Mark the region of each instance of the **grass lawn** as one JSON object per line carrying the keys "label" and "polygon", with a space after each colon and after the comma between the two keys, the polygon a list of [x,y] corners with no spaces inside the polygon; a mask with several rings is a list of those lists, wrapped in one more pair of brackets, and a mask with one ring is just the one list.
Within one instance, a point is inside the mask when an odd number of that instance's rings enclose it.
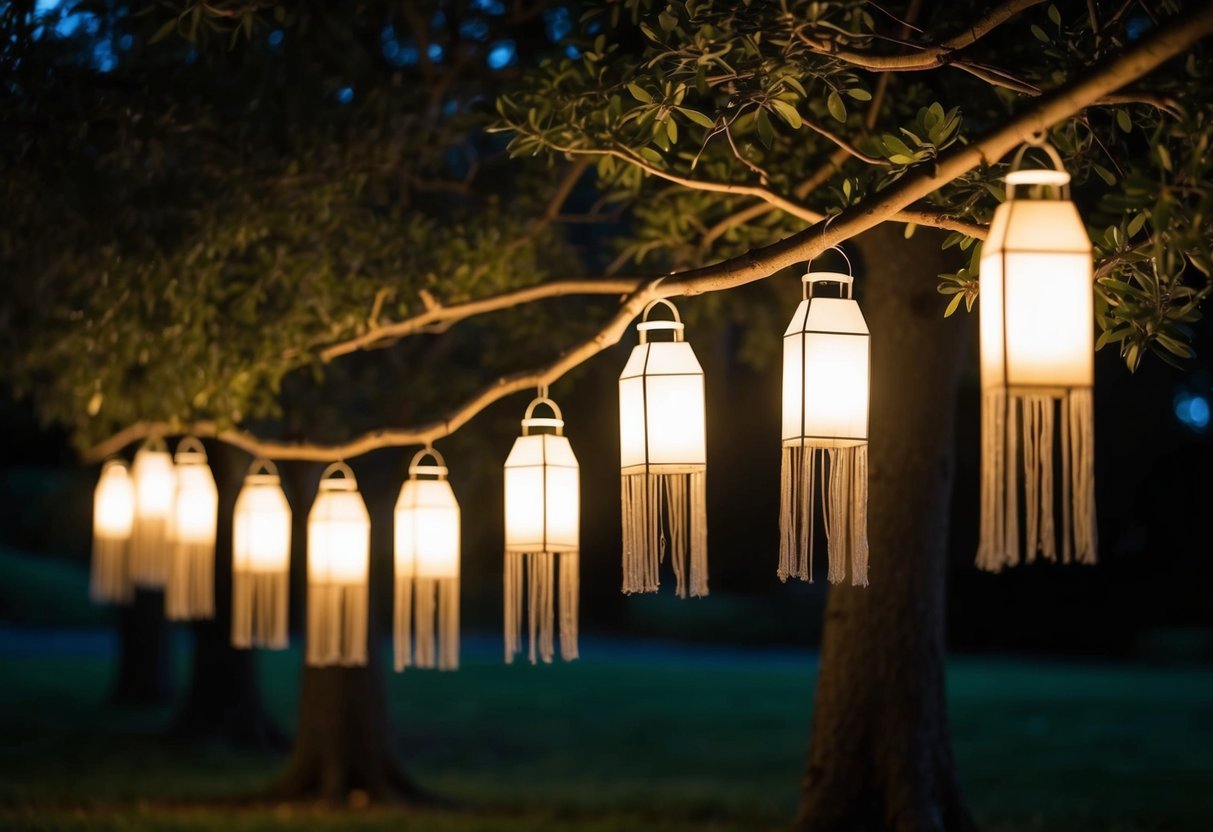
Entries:
{"label": "grass lawn", "polygon": [[[500,666],[491,640],[472,640],[459,674],[410,672],[388,678],[400,751],[423,784],[471,808],[456,813],[370,809],[345,813],[295,807],[246,809],[199,806],[203,800],[245,794],[270,779],[282,760],[218,748],[175,744],[158,736],[172,711],[124,712],[103,704],[113,667],[112,644],[103,634],[66,636],[8,631],[0,636],[0,829],[222,829],[228,832],[268,828],[470,830],[763,830],[783,827],[792,813],[808,729],[814,672],[810,655],[587,641],[579,664],[541,668]],[[951,712],[957,753],[968,795],[986,830],[1210,830],[1213,824],[1213,674],[1207,670],[960,659],[950,672]],[[261,665],[271,706],[288,728],[293,720],[300,655],[264,654]]]}

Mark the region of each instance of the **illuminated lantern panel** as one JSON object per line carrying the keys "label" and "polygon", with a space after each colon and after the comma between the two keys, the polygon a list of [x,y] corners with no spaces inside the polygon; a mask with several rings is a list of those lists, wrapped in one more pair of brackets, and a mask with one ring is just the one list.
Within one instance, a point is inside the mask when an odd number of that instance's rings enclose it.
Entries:
{"label": "illuminated lantern panel", "polygon": [[127,465],[122,460],[112,459],[104,464],[94,493],[93,542],[90,593],[93,600],[99,603],[127,603],[132,599],[133,591],[129,567],[128,552],[134,519],[135,503],[134,487]]}
{"label": "illuminated lantern panel", "polygon": [[[674,305],[663,299],[650,303],[637,327],[641,341],[633,350],[619,380],[623,567],[623,593],[657,592],[659,584],[659,562],[668,553],[675,576],[678,597],[708,595],[706,496],[706,446],[704,373],[690,345],[683,340],[683,326]],[[649,314],[656,304],[664,304],[673,312],[674,321],[648,321]],[[673,341],[650,341],[650,331],[670,331]]]}
{"label": "illuminated lantern panel", "polygon": [[[1092,248],[1082,220],[1068,196],[1068,178],[1054,149],[1043,146],[1059,170],[1013,170],[1007,177],[1009,199],[996,209],[982,253],[980,268],[980,327],[982,398],[982,445],[981,525],[976,562],[979,568],[994,571],[1042,556],[1051,561],[1060,560],[1091,564],[1096,560],[1092,386],[1094,345]],[[1031,186],[1036,198],[1021,198],[1016,189]],[[1059,531],[1054,513],[1059,505],[1062,516]],[[1022,159],[1022,149],[1012,168]]]}
{"label": "illuminated lantern panel", "polygon": [[322,474],[317,495],[308,519],[307,664],[315,666],[338,665],[365,665],[367,659],[368,594],[370,527],[369,515],[351,469],[343,463],[333,463]]}
{"label": "illuminated lantern panel", "polygon": [[240,648],[261,647],[283,650],[288,643],[289,572],[291,543],[292,513],[282,488],[277,470],[270,461],[258,459],[251,465],[236,501],[233,518],[233,581],[232,644]]}
{"label": "illuminated lantern panel", "polygon": [[[441,455],[431,447],[416,453],[411,462],[395,508],[395,601],[394,624],[395,667],[398,671],[411,664],[421,668],[458,669],[459,651],[460,509],[447,477],[448,471]],[[427,455],[435,458],[432,465],[420,464]]]}
{"label": "illuminated lantern panel", "polygon": [[153,589],[161,589],[166,585],[171,554],[171,526],[176,488],[176,478],[172,459],[163,440],[157,436],[145,441],[135,455],[132,470],[135,498],[135,509],[130,548],[131,575],[136,586]]}
{"label": "illuminated lantern panel", "polygon": [[[867,497],[867,456],[870,374],[870,336],[864,317],[852,295],[853,277],[849,274],[810,271],[803,279],[806,293],[784,334],[783,353],[782,450],[779,577],[812,581],[815,512],[820,503],[828,545],[828,579],[834,584],[845,580],[850,561],[852,585],[868,585]],[[813,288],[819,283],[837,283],[845,297],[815,297]],[[824,497],[816,497],[820,486]]]}
{"label": "illuminated lantern panel", "polygon": [[[553,656],[555,617],[558,608],[561,657],[565,660],[577,659],[579,568],[579,467],[568,440],[563,434],[563,422],[558,406],[544,395],[531,402],[522,421],[522,435],[516,439],[504,467],[505,510],[505,660],[510,664],[521,649],[524,590],[528,601],[526,615],[530,632],[529,661],[551,662]],[[554,415],[550,418],[534,417],[535,408],[541,404],[550,407]],[[535,429],[550,431],[545,433],[531,433]]]}
{"label": "illuminated lantern panel", "polygon": [[171,620],[208,619],[214,616],[214,561],[218,505],[218,493],[214,478],[208,465],[204,447],[196,438],[188,437],[180,441],[175,458],[176,487],[170,526],[171,554],[165,594],[166,616]]}

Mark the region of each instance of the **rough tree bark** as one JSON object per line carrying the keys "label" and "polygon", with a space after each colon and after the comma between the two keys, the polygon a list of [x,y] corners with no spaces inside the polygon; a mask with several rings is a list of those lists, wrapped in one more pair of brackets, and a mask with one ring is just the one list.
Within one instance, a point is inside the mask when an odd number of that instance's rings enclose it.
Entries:
{"label": "rough tree bark", "polygon": [[168,704],[174,695],[171,631],[164,614],[164,592],[136,589],[132,603],[120,608],[118,629],[119,643],[119,663],[110,701],[119,706],[141,707]]}
{"label": "rough tree bark", "polygon": [[871,549],[871,586],[865,589],[841,585],[831,589],[826,607],[820,669],[807,764],[796,825],[797,832],[895,830],[902,832],[970,830],[976,827],[964,803],[955,770],[947,719],[944,683],[944,639],[946,546],[953,464],[954,410],[967,328],[960,320],[942,320],[943,303],[935,290],[937,273],[949,270],[937,234],[921,231],[907,242],[897,227],[881,226],[858,239],[864,263],[859,272],[863,308],[872,333],[872,386],[869,536]]}
{"label": "rough tree bark", "polygon": [[220,740],[235,746],[260,750],[286,750],[286,738],[264,706],[257,669],[257,651],[236,649],[231,644],[232,519],[247,460],[242,452],[211,442],[208,453],[219,491],[219,508],[214,578],[215,598],[215,618],[192,623],[193,647],[191,678],[185,701],[172,729],[177,736],[192,739]]}

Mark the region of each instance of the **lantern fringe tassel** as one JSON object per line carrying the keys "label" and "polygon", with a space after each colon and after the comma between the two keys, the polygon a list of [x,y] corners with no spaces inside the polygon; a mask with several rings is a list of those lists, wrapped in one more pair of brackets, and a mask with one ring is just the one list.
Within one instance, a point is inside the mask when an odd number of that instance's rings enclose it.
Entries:
{"label": "lantern fringe tassel", "polygon": [[813,561],[813,532],[817,482],[820,476],[822,512],[828,547],[828,580],[836,585],[846,579],[848,556],[851,562],[851,583],[855,586],[867,586],[869,553],[867,532],[868,478],[868,448],[867,443],[851,447],[823,448],[804,446],[783,447],[782,456],[780,526],[781,539],[778,575],[783,582],[792,576],[812,583]]}
{"label": "lantern fringe tassel", "polygon": [[350,666],[367,664],[368,589],[366,583],[352,584],[310,583],[308,587],[307,612],[307,665],[318,666],[338,664]]}
{"label": "lantern fringe tassel", "polygon": [[459,578],[426,579],[405,576],[395,580],[394,642],[395,670],[400,671],[409,666],[455,670],[459,667]]}
{"label": "lantern fringe tassel", "polygon": [[133,597],[133,588],[128,569],[128,540],[124,537],[114,537],[95,535],[93,541],[90,595],[94,602],[123,604],[131,601]]}
{"label": "lantern fringe tassel", "polygon": [[[1059,501],[1062,513],[1061,562],[1096,563],[1097,536],[1094,485],[1094,440],[1092,395],[1089,389],[1068,390],[1060,399],[1047,394],[1009,394],[1005,389],[991,389],[982,396],[982,426],[981,526],[976,564],[982,570],[997,572],[1021,562],[1018,475],[1021,437],[1025,536],[1022,560],[1033,564],[1038,553],[1049,561],[1058,561],[1055,504]],[[1061,495],[1058,501],[1054,468],[1057,458],[1061,464]],[[1055,454],[1054,437],[1059,427],[1061,448]]]}
{"label": "lantern fringe tassel", "polygon": [[132,527],[129,552],[131,576],[135,585],[150,588],[163,588],[166,584],[171,544],[169,540],[167,519],[162,517],[154,518],[136,517]]}
{"label": "lantern fringe tassel", "polygon": [[214,561],[215,547],[213,542],[208,543],[176,541],[171,547],[171,556],[166,585],[166,617],[170,620],[210,619],[214,617]]}
{"label": "lantern fringe tassel", "polygon": [[[575,551],[558,553],[544,552],[518,552],[506,551],[505,556],[504,587],[505,601],[505,662],[512,663],[515,655],[521,651],[524,583],[528,602],[526,617],[529,628],[529,660],[533,665],[539,660],[550,664],[554,653],[554,635],[557,612],[559,617],[560,658],[568,662],[578,658],[579,553]],[[557,559],[559,563],[559,599],[555,596]]]}
{"label": "lantern fringe tassel", "polygon": [[284,649],[288,646],[287,625],[287,615],[289,599],[289,576],[287,571],[259,572],[236,569],[233,573],[232,617],[232,644],[238,648],[263,647],[273,649]]}
{"label": "lantern fringe tassel", "polygon": [[676,591],[679,598],[708,596],[707,533],[705,476],[703,472],[669,474],[627,474],[622,476],[623,593],[657,592],[659,585],[658,567],[668,550],[676,579]]}

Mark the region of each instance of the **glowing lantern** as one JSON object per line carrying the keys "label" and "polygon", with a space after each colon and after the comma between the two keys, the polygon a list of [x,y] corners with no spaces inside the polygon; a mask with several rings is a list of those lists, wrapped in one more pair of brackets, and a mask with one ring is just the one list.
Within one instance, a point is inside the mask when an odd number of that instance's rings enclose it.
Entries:
{"label": "glowing lantern", "polygon": [[322,475],[317,495],[308,519],[307,663],[314,666],[333,665],[365,665],[367,658],[368,596],[370,528],[369,514],[358,490],[352,470],[339,461],[329,466]]}
{"label": "glowing lantern", "polygon": [[144,443],[135,454],[132,472],[135,495],[135,509],[130,548],[131,573],[136,586],[159,589],[165,585],[169,568],[171,540],[171,526],[176,482],[173,461],[163,440],[153,436]]}
{"label": "glowing lantern", "polygon": [[[794,577],[811,581],[813,568],[813,529],[817,487],[823,488],[822,511],[828,543],[828,579],[834,584],[844,580],[849,559],[852,585],[868,585],[867,484],[870,336],[862,313],[853,297],[853,275],[830,272],[814,272],[810,269],[803,279],[803,297],[784,335],[783,375],[780,578]],[[846,297],[814,297],[816,283],[838,283]]]}
{"label": "glowing lantern", "polygon": [[[408,469],[409,478],[403,484],[395,509],[395,602],[394,625],[395,666],[398,671],[411,664],[418,667],[451,670],[458,668],[459,649],[460,509],[447,477],[448,471],[441,455],[430,446],[414,455]],[[435,465],[420,465],[426,455],[433,457]],[[410,628],[415,615],[415,648]],[[435,650],[435,617],[437,621],[437,654]]]}
{"label": "glowing lantern", "polygon": [[[1020,563],[1019,518],[1021,464],[1025,534],[1023,554],[1030,563],[1039,554],[1056,561],[1054,434],[1061,433],[1056,456],[1061,463],[1062,561],[1096,562],[1092,386],[1093,382],[1093,281],[1091,244],[1077,210],[1068,197],[1068,176],[1055,149],[1043,144],[1057,170],[1017,170],[1027,146],[1018,151],[1007,179],[1007,200],[996,209],[981,256],[980,307],[982,402],[982,445],[981,528],[976,562],[979,568],[994,571]],[[1036,198],[1018,198],[1016,188],[1032,185]],[[1022,456],[1017,446],[1022,431]]]}
{"label": "glowing lantern", "polygon": [[208,619],[214,616],[214,560],[218,503],[218,491],[208,464],[204,446],[195,437],[187,437],[179,443],[175,457],[176,485],[171,524],[171,555],[166,586],[166,616],[171,620]]}
{"label": "glowing lantern", "polygon": [[[505,660],[510,663],[521,648],[524,583],[528,589],[529,661],[551,662],[553,654],[554,610],[559,607],[561,657],[565,660],[577,659],[579,568],[579,466],[563,429],[564,423],[559,408],[541,389],[541,395],[531,402],[522,421],[522,435],[516,439],[504,468],[505,512]],[[541,404],[551,408],[552,418],[534,417],[535,408]],[[556,561],[559,566],[558,603],[556,596]],[[548,433],[532,433],[532,428],[547,429]]]}
{"label": "glowing lantern", "polygon": [[91,598],[99,603],[125,603],[131,600],[133,592],[129,571],[128,550],[134,518],[135,499],[133,486],[127,466],[121,459],[110,459],[102,468],[94,496],[93,537],[93,551],[91,581]]}
{"label": "glowing lantern", "polygon": [[258,458],[250,467],[236,501],[233,518],[233,576],[232,643],[241,648],[258,647],[281,649],[287,647],[287,636],[292,513],[281,486],[277,470],[270,461]]}
{"label": "glowing lantern", "polygon": [[[624,593],[658,591],[658,563],[668,549],[676,580],[677,596],[707,596],[707,535],[705,483],[706,457],[704,374],[690,345],[683,340],[684,327],[673,304],[661,298],[647,305],[638,328],[640,342],[633,350],[619,380],[622,520]],[[658,304],[665,304],[675,316],[671,321],[648,321],[649,312]],[[668,330],[674,335],[671,342],[649,342],[649,331]]]}

